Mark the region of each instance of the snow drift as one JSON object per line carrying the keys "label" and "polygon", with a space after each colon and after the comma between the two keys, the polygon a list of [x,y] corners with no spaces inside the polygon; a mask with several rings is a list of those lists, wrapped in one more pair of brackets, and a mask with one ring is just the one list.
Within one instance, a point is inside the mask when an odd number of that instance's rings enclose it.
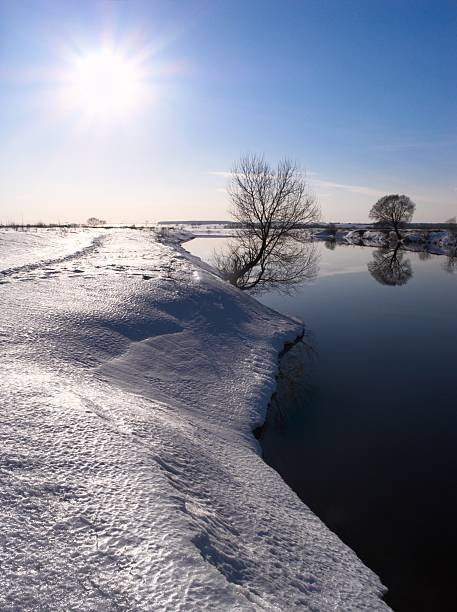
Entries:
{"label": "snow drift", "polygon": [[[158,243],[148,231],[111,230],[92,236],[90,248],[50,257],[45,244],[32,266],[24,238],[23,266],[1,265],[5,272],[0,289],[0,361],[2,369],[1,492],[0,609],[107,610],[385,610],[380,580],[304,505],[275,472],[263,462],[251,430],[262,423],[274,385],[278,351],[302,331],[299,324],[272,311],[227,284],[176,245]],[[5,258],[5,235],[0,233],[0,257]]]}

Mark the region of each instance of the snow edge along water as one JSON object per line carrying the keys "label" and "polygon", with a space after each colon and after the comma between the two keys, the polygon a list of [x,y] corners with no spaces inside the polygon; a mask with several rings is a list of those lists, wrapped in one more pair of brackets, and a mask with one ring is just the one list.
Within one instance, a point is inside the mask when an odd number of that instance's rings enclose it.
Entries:
{"label": "snow edge along water", "polygon": [[159,244],[151,231],[107,230],[96,247],[51,265],[28,266],[6,277],[0,291],[0,365],[4,374],[0,394],[2,462],[0,576],[0,609],[209,611],[246,610],[388,610],[380,598],[385,590],[377,577],[305,506],[275,471],[264,463],[252,430],[264,421],[268,402],[274,390],[280,350],[301,332],[302,325],[275,312],[222,280],[216,271],[189,254],[175,241]]}
{"label": "snow edge along water", "polygon": [[[265,424],[270,406],[270,401],[276,389],[278,371],[281,357],[298,342],[304,338],[306,332],[304,322],[294,317],[288,317],[292,324],[297,326],[291,336],[285,336],[274,348],[274,354],[275,362],[273,383],[270,386],[258,405],[258,421],[251,428],[250,432],[256,438],[257,452],[262,456],[262,450],[257,438],[259,432]],[[184,230],[176,230],[169,235],[169,243],[195,265],[203,269],[216,277],[220,277],[220,273],[209,264],[199,257],[194,255],[181,246],[195,237],[191,232]],[[383,602],[377,601],[369,603],[367,600],[364,605],[360,608],[365,610],[379,608],[385,610],[389,609],[387,605]],[[381,597],[387,592],[387,588],[382,585],[378,577],[373,573],[375,579],[378,583],[376,591],[376,596]],[[274,310],[262,305],[262,307],[271,312],[275,316],[281,318],[285,317]],[[344,606],[335,605],[336,607],[331,606],[331,609],[349,609]],[[289,486],[283,481],[284,486],[295,496],[295,494]],[[324,605],[315,609],[326,610],[328,606]],[[259,304],[252,296],[247,296],[252,300]],[[306,505],[302,505],[310,512]],[[352,554],[356,555],[350,548]],[[300,499],[299,503],[304,503]],[[329,529],[325,525],[324,529]],[[357,604],[355,609],[359,609]],[[372,571],[367,568],[370,573]]]}

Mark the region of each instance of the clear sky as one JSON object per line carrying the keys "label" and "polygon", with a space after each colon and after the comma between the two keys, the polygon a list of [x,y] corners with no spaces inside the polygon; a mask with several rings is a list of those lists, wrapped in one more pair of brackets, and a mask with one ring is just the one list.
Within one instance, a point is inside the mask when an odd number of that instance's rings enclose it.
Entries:
{"label": "clear sky", "polygon": [[327,221],[365,221],[371,205],[384,193],[406,193],[416,201],[416,220],[441,221],[457,214],[457,0],[237,0],[125,1],[0,0],[0,221],[82,221],[93,215],[115,222],[139,222],[165,219],[227,218],[226,174],[242,152],[262,152],[273,162],[286,155],[304,166]]}

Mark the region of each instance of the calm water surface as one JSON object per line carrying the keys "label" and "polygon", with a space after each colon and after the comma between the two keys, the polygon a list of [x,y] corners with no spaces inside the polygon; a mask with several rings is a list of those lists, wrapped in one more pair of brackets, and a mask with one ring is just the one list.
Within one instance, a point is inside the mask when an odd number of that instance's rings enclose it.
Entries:
{"label": "calm water surface", "polygon": [[[341,246],[331,251],[322,244],[319,277],[289,297],[272,291],[259,297],[260,301],[281,312],[302,318],[311,331],[316,354],[313,370],[314,395],[299,406],[287,406],[287,419],[264,430],[261,440],[265,460],[278,471],[309,507],[379,575],[389,590],[386,600],[396,611],[444,611],[457,609],[455,588],[457,539],[457,274],[444,271],[445,257],[436,255],[426,259],[414,253],[404,254],[411,264],[412,277],[402,286],[383,286],[368,272],[367,265],[373,258],[374,248]],[[223,245],[224,239],[203,238],[185,244],[192,253],[208,260],[214,247]]]}

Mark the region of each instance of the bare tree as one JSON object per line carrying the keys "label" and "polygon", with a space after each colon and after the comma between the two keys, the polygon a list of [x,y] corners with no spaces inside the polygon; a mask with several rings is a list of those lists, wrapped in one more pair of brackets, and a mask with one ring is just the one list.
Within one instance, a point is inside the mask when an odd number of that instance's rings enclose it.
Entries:
{"label": "bare tree", "polygon": [[406,223],[411,220],[415,210],[415,204],[411,201],[409,197],[405,195],[392,194],[384,196],[376,202],[370,211],[369,217],[377,222],[394,230],[398,240],[401,240],[400,228]]}
{"label": "bare tree", "polygon": [[315,198],[311,193],[305,177],[296,164],[286,159],[279,162],[276,168],[272,168],[261,155],[244,155],[234,166],[228,191],[231,202],[231,214],[238,223],[235,232],[235,240],[231,247],[229,257],[219,256],[219,264],[231,282],[245,289],[251,289],[267,280],[279,282],[283,275],[281,271],[286,268],[290,272],[295,262],[299,269],[292,275],[298,277],[303,269],[297,260],[309,259],[310,249],[299,248],[298,242],[302,239],[306,225],[318,220],[320,212]]}
{"label": "bare tree", "polygon": [[106,224],[106,220],[100,219],[95,217],[91,217],[87,219],[86,224],[86,225],[93,226],[105,225]]}
{"label": "bare tree", "polygon": [[337,228],[337,226],[333,223],[329,223],[326,229],[327,231],[327,232],[331,238],[330,239],[336,240]]}

